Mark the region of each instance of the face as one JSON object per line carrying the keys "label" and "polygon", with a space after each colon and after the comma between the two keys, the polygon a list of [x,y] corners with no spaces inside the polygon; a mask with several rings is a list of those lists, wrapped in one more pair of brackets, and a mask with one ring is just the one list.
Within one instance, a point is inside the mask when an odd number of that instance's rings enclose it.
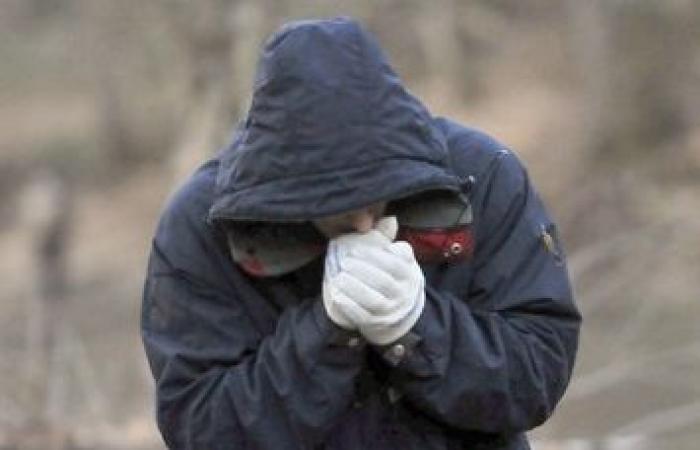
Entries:
{"label": "face", "polygon": [[386,208],[386,202],[378,202],[366,207],[314,220],[312,222],[320,232],[330,239],[340,235],[355,232],[365,233],[371,230],[379,219],[382,217]]}

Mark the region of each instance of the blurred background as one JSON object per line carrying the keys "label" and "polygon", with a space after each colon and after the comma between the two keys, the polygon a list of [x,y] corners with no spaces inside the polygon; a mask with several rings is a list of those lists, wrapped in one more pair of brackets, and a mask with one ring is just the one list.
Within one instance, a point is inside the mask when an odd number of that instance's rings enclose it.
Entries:
{"label": "blurred background", "polygon": [[552,420],[531,434],[535,450],[697,449],[700,438],[700,9],[699,0],[464,0],[306,1],[298,0],[0,0],[0,366],[0,449],[163,449],[153,418],[153,385],[140,342],[138,323],[142,282],[150,240],[160,210],[168,195],[198,164],[223,145],[230,130],[246,109],[256,56],[265,37],[285,20],[346,14],[359,18],[376,34],[405,83],[437,115],[446,115],[492,134],[519,153],[560,226],[585,324],[574,381]]}

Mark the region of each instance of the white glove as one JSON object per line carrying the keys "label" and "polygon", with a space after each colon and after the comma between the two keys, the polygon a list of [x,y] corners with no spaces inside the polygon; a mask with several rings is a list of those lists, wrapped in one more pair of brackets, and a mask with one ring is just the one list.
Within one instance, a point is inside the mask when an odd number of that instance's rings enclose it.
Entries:
{"label": "white glove", "polygon": [[[376,230],[360,235],[350,235],[341,237],[336,240],[336,260],[330,260],[331,265],[337,264],[338,270],[333,274],[333,266],[326,276],[328,280],[324,289],[324,302],[327,293],[333,310],[346,324],[355,326],[369,342],[379,345],[386,345],[400,338],[410,330],[421,315],[425,301],[424,278],[422,272],[415,259],[410,245],[404,242],[393,242],[386,236]],[[376,228],[388,230],[393,228],[385,222],[380,222]],[[396,224],[394,220],[393,233],[395,234]],[[327,257],[327,269],[329,261]]]}
{"label": "white glove", "polygon": [[337,306],[338,294],[338,288],[334,283],[341,271],[341,262],[355,247],[372,245],[383,246],[391,243],[396,235],[398,227],[396,218],[392,216],[380,219],[373,229],[366,233],[353,233],[345,234],[331,240],[328,245],[325,262],[322,290],[323,303],[327,313],[331,320],[341,327],[350,330],[357,330],[357,325],[350,321]]}

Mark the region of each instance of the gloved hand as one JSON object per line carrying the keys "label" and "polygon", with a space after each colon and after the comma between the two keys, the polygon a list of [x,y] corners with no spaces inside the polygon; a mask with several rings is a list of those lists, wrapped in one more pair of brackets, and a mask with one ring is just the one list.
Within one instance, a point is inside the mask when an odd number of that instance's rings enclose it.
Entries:
{"label": "gloved hand", "polygon": [[[341,320],[346,328],[356,328],[369,342],[379,345],[386,345],[406,334],[419,318],[425,303],[424,276],[414,257],[411,246],[404,242],[392,242],[396,229],[395,218],[392,225],[384,218],[373,231],[363,234],[344,235],[330,243],[327,259],[327,280],[324,284],[324,305],[328,297],[329,310]],[[383,234],[380,229],[389,235]]]}
{"label": "gloved hand", "polygon": [[386,217],[379,220],[375,228],[367,233],[353,233],[345,234],[331,240],[328,245],[325,262],[322,290],[323,303],[327,313],[331,320],[344,329],[357,330],[357,325],[344,315],[337,305],[339,289],[336,285],[337,277],[341,271],[341,261],[346,258],[352,249],[361,246],[375,245],[380,246],[390,244],[396,236],[398,225],[395,217]]}

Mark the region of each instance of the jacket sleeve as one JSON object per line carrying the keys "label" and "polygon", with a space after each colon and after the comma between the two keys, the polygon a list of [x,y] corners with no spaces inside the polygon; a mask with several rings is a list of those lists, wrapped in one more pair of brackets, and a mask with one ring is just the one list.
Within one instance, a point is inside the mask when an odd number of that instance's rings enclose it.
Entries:
{"label": "jacket sleeve", "polygon": [[335,344],[338,330],[327,318],[318,299],[310,299],[284,309],[275,326],[264,332],[254,323],[243,300],[259,304],[260,310],[270,306],[233,265],[205,224],[206,209],[198,206],[206,192],[207,184],[194,181],[176,196],[162,217],[152,248],[144,292],[142,315],[142,338],[156,383],[157,421],[167,446],[174,449],[284,449],[311,448],[319,442],[353,399],[355,375],[360,371],[362,355],[359,348]]}
{"label": "jacket sleeve", "polygon": [[425,309],[413,331],[421,340],[413,350],[392,372],[392,381],[411,404],[440,422],[460,430],[507,434],[531,429],[545,421],[563,394],[571,374],[577,347],[580,316],[574,304],[563,254],[556,237],[556,229],[531,185],[522,166],[511,152],[502,151],[495,155],[486,173],[479,174],[472,198],[476,244],[475,254],[470,268],[472,272],[466,295],[428,283]]}

